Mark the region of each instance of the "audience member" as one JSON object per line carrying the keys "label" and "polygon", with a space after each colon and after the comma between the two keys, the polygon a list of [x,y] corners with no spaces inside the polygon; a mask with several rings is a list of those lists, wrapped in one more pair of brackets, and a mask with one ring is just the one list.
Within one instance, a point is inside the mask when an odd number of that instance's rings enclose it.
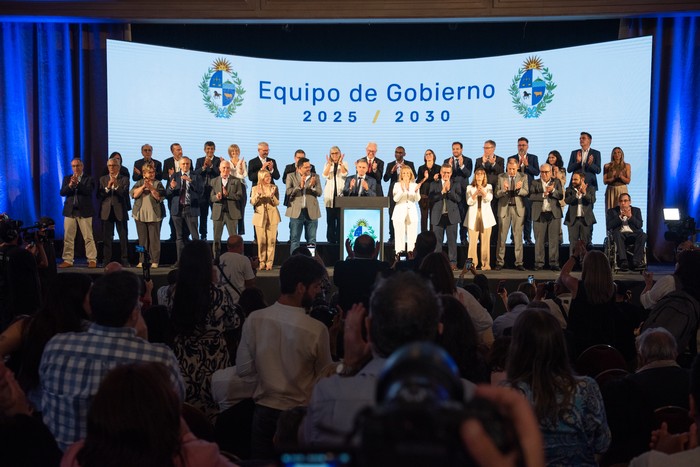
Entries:
{"label": "audience member", "polygon": [[244,255],[244,245],[243,238],[238,235],[233,235],[227,239],[227,252],[221,255],[219,259],[218,269],[219,275],[219,285],[226,287],[229,291],[234,303],[238,302],[243,291],[248,288],[256,286],[256,277],[249,258]]}
{"label": "audience member", "polygon": [[263,291],[257,287],[252,287],[244,290],[239,300],[238,304],[246,318],[254,311],[268,307]]}
{"label": "audience member", "polygon": [[501,315],[494,319],[493,324],[493,332],[495,339],[506,335],[511,335],[512,328],[518,316],[524,312],[530,302],[528,297],[525,293],[518,291],[508,293],[506,304],[506,313]]}
{"label": "audience member", "polygon": [[408,255],[408,259],[404,261],[397,261],[394,266],[395,271],[406,271],[411,270],[417,273],[423,260],[427,255],[435,251],[437,242],[437,239],[433,231],[426,230],[418,234],[413,251]]}
{"label": "audience member", "polygon": [[[335,265],[333,279],[334,283],[338,289],[339,297],[338,303],[346,313],[355,303],[362,303],[366,308],[378,276],[386,274],[389,270],[389,264],[376,259],[380,244],[375,244],[374,239],[366,234],[362,234],[355,239],[351,255],[345,260],[338,261]],[[349,243],[346,242],[346,249]]]}

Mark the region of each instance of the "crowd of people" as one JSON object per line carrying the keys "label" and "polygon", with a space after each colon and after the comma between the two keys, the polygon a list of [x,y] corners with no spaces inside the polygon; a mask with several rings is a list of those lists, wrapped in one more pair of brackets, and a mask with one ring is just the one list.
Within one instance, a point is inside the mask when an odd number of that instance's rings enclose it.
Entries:
{"label": "crowd of people", "polygon": [[[680,245],[675,274],[657,281],[648,273],[638,302],[622,282],[614,282],[610,262],[601,252],[587,249],[584,241],[577,241],[556,282],[536,284],[524,282],[510,293],[502,283],[493,288],[475,264],[456,280],[447,254],[434,251],[439,242],[435,231],[418,232],[409,259],[391,264],[378,260],[378,246],[370,235],[360,235],[348,249],[348,258],[336,263],[332,279],[319,258],[300,245],[279,269],[279,297],[270,305],[256,287],[249,259],[242,255],[242,237],[231,236],[217,265],[210,244],[196,239],[181,248],[179,266],[161,292],[115,261],[94,281],[84,273],[65,271],[46,283],[38,304],[23,315],[14,310],[0,337],[0,445],[8,465],[190,465],[219,465],[274,460],[281,449],[312,452],[348,449],[362,459],[369,414],[415,417],[416,404],[406,414],[377,400],[378,385],[406,344],[428,341],[447,355],[451,384],[429,367],[414,367],[419,379],[400,379],[409,386],[384,388],[392,397],[415,403],[428,389],[446,399],[429,402],[452,408],[483,398],[496,406],[517,441],[512,453],[499,451],[483,418],[470,418],[453,427],[460,446],[479,465],[670,465],[695,465],[700,462],[696,424],[687,423],[683,433],[672,433],[668,425],[655,423],[654,410],[671,404],[700,420],[700,362],[696,337],[700,321],[700,252],[689,241]],[[622,364],[615,379],[580,363],[589,348],[601,345],[620,356]],[[477,169],[475,194],[485,191],[485,170]],[[252,190],[251,200],[273,196],[272,188],[258,192],[260,184]],[[403,168],[397,183],[416,183]],[[452,167],[440,169],[447,185]],[[273,172],[260,168],[262,184]],[[2,222],[3,248],[9,238]],[[146,175],[151,167],[144,163],[139,170]],[[301,155],[296,167],[309,163]],[[580,278],[571,272],[580,263]],[[515,187],[522,190],[525,175]]]}
{"label": "crowd of people", "polygon": [[[523,136],[517,140],[517,153],[505,159],[497,154],[495,141],[484,141],[483,154],[473,160],[463,154],[462,142],[451,143],[452,156],[439,163],[432,148],[425,151],[422,165],[416,169],[401,145],[394,150],[394,160],[387,163],[377,157],[377,143],[367,143],[365,156],[354,161],[355,174],[338,146],[332,146],[319,173],[300,148],[281,174],[276,160],[269,156],[270,148],[266,142],[258,143],[258,154],[246,163],[237,144],[229,145],[227,157],[215,156],[215,142],[204,143],[204,156],[195,160],[185,156],[181,144],[170,145],[171,156],[162,163],[154,158],[152,145],[142,145],[142,158],[135,162],[131,176],[117,151],[110,156],[104,174],[96,181],[84,171],[81,159],[71,161],[72,174],[64,178],[60,193],[66,198],[63,211],[65,232],[62,269],[74,265],[74,241],[78,228],[84,237],[88,268],[97,266],[97,248],[92,232],[93,196],[96,191],[102,228],[103,263],[111,262],[115,225],[120,239],[122,265],[128,265],[127,222],[129,210],[136,224],[139,244],[148,253],[154,268],[160,265],[160,227],[165,218],[170,223],[171,237],[177,244],[177,262],[187,238],[207,240],[209,217],[213,222],[213,256],[219,258],[224,225],[230,236],[244,233],[247,221],[253,223],[262,269],[273,268],[281,204],[290,225],[290,252],[299,248],[303,231],[307,245],[315,245],[318,222],[322,215],[319,200],[322,196],[327,224],[327,242],[336,244],[341,242],[339,197],[385,196],[382,184],[388,182],[390,243],[396,252],[412,251],[418,233],[431,230],[439,236],[435,251],[442,251],[445,235],[451,268],[456,269],[458,241],[469,248],[469,256],[482,270],[505,268],[505,252],[509,230],[515,253],[514,269],[523,270],[523,245],[535,245],[535,270],[545,268],[560,270],[559,247],[562,242],[562,223],[567,226],[572,251],[577,240],[590,244],[596,219],[593,213],[601,167],[605,186],[606,225],[617,247],[620,269],[641,268],[645,263],[641,212],[632,206],[627,187],[631,180],[631,168],[619,146],[612,149],[610,162],[602,166],[600,151],[591,147],[592,135],[581,131],[578,148],[571,151],[566,169],[561,154],[554,149],[540,166],[538,156],[529,153],[529,140]],[[624,246],[631,236],[636,243],[633,262],[629,265]],[[246,202],[255,208],[251,222],[244,218]],[[283,201],[275,181],[280,180],[286,187]],[[497,245],[495,262],[490,259],[491,244]],[[136,183],[129,189],[129,177]],[[545,265],[545,246],[549,251]]]}

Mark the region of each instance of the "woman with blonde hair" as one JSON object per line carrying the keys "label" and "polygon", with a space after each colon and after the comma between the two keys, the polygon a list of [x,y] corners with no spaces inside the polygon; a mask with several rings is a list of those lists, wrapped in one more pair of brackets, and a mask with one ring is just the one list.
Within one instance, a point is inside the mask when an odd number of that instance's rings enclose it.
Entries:
{"label": "woman with blonde hair", "polygon": [[490,240],[492,228],[496,223],[494,215],[490,205],[493,196],[492,187],[488,183],[485,171],[481,166],[475,170],[473,181],[467,188],[466,197],[468,207],[468,213],[464,225],[468,228],[469,236],[468,258],[471,258],[477,265],[477,241],[480,236],[481,246],[481,253],[480,266],[482,270],[490,270]]}
{"label": "woman with blonde hair", "polygon": [[231,175],[240,180],[242,188],[242,195],[239,201],[238,200],[241,217],[238,221],[237,230],[238,235],[245,235],[244,211],[247,197],[246,182],[248,173],[245,161],[243,157],[240,157],[240,147],[236,144],[231,144],[228,149],[229,161],[231,165]]}
{"label": "woman with blonde hair", "polygon": [[606,205],[606,210],[616,207],[619,204],[618,199],[621,194],[628,193],[628,185],[631,180],[631,164],[624,162],[624,151],[619,147],[614,147],[611,153],[611,158],[610,162],[604,165],[604,174],[603,181],[607,186],[605,195]]}
{"label": "woman with blonde hair", "polygon": [[415,183],[415,177],[411,168],[405,165],[401,168],[398,181],[394,186],[392,195],[396,204],[393,212],[392,219],[395,233],[396,251],[413,251],[418,231],[418,212],[415,204],[420,198],[420,185]]}
{"label": "woman with blonde hair", "polygon": [[[145,163],[142,168],[143,178],[135,183],[129,194],[134,200],[132,215],[136,223],[139,245],[145,248],[149,255],[152,263],[151,268],[157,268],[160,261],[161,248],[160,237],[160,224],[164,216],[162,201],[165,199],[165,189],[161,181],[155,179],[155,168],[151,163]],[[138,267],[142,267],[144,253],[140,253]]]}
{"label": "woman with blonde hair", "polygon": [[258,246],[258,254],[261,270],[271,270],[274,262],[277,228],[280,221],[280,215],[277,207],[279,204],[279,195],[278,188],[273,184],[271,175],[268,170],[262,169],[258,173],[258,184],[251,189],[251,203],[254,208],[254,213],[252,221],[255,228]]}
{"label": "woman with blonde hair", "polygon": [[327,225],[327,239],[328,243],[339,243],[341,234],[340,229],[340,208],[335,206],[336,198],[342,195],[346,179],[348,175],[348,165],[338,146],[332,146],[326,159],[326,163],[322,174],[326,181],[323,191],[323,198],[326,209]]}

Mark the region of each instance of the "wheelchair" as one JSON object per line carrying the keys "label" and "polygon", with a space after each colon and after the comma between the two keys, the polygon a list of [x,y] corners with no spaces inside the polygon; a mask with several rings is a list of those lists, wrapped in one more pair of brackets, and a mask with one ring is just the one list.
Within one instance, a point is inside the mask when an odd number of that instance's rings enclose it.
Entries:
{"label": "wheelchair", "polygon": [[[617,259],[617,248],[613,237],[613,233],[611,230],[607,230],[603,245],[605,254],[607,257],[611,268],[613,272],[618,272],[620,269]],[[629,237],[625,241],[626,256],[631,271],[633,266],[634,248],[635,241],[633,237]],[[646,269],[647,263],[647,246],[645,241],[644,252],[642,260],[642,268]]]}

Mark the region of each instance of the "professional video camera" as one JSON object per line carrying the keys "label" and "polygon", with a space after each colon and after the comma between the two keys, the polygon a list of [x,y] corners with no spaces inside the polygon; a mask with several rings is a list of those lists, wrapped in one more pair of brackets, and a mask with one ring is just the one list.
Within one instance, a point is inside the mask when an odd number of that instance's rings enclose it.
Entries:
{"label": "professional video camera", "polygon": [[460,425],[465,420],[474,418],[479,420],[498,448],[504,453],[520,450],[513,428],[490,402],[483,399],[474,399],[464,402],[463,387],[456,365],[444,350],[431,343],[413,343],[399,349],[389,359],[377,383],[376,397],[377,407],[367,409],[357,417],[361,440],[356,465],[365,466],[395,465],[412,466],[458,465],[463,466],[475,465],[466,450],[460,437]]}
{"label": "professional video camera", "polygon": [[32,225],[20,228],[19,231],[25,241],[34,242],[46,242],[53,241],[55,237],[55,222],[52,218],[44,216],[42,217]]}

